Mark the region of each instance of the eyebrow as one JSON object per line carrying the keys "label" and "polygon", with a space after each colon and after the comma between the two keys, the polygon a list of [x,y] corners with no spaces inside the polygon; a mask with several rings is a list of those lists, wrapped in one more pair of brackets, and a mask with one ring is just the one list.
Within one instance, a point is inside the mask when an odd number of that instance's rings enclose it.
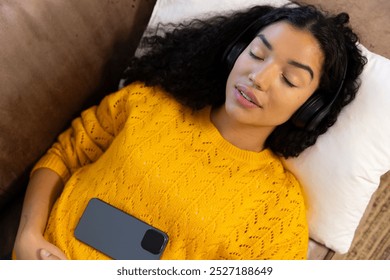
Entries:
{"label": "eyebrow", "polygon": [[314,73],[312,69],[308,66],[295,61],[291,61],[293,60],[287,62],[289,63],[289,64],[305,70],[308,71],[311,77],[312,80],[314,77]]}
{"label": "eyebrow", "polygon": [[273,50],[273,48],[269,41],[267,40],[263,34],[259,34],[258,36],[262,41],[265,46],[270,50]]}
{"label": "eyebrow", "polygon": [[[314,73],[312,69],[307,65],[300,63],[296,61],[291,60],[287,62],[289,63],[289,64],[302,69],[308,71],[312,80],[314,77]],[[273,49],[273,47],[263,34],[260,34],[256,37],[259,37],[263,43],[268,49],[272,51]]]}

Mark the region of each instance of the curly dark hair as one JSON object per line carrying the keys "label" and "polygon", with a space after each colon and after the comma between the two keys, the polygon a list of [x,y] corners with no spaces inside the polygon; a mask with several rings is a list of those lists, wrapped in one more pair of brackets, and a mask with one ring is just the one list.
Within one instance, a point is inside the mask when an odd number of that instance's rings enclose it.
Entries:
{"label": "curly dark hair", "polygon": [[[341,109],[353,100],[360,85],[359,76],[363,70],[366,60],[357,46],[358,37],[348,25],[349,17],[346,13],[331,15],[324,12],[311,5],[292,4],[280,7],[264,6],[256,6],[246,10],[223,16],[215,16],[205,20],[193,20],[189,22],[176,25],[167,25],[158,27],[153,33],[142,40],[141,45],[146,51],[144,55],[132,58],[128,69],[125,73],[125,85],[135,81],[141,81],[150,86],[160,86],[183,104],[196,110],[209,106],[221,106],[225,100],[225,89],[228,72],[222,58],[227,47],[254,21],[260,21],[260,29],[279,21],[285,21],[300,29],[309,31],[317,40],[324,54],[324,63],[319,86],[314,94],[321,94],[331,101],[342,83],[342,88],[333,103],[328,113],[313,131],[298,127],[290,120],[275,128],[265,142],[265,147],[269,148],[276,154],[285,158],[298,156],[302,151],[316,142],[318,136],[326,132],[328,128],[334,124]],[[347,70],[344,76],[345,66]]]}

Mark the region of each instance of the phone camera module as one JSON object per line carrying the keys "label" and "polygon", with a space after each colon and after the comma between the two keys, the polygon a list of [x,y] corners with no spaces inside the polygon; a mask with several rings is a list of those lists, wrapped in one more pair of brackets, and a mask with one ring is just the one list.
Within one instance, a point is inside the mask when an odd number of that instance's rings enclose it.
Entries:
{"label": "phone camera module", "polygon": [[152,229],[148,229],[145,233],[141,242],[141,245],[144,250],[148,251],[153,254],[157,255],[157,254],[161,253],[162,250],[165,242],[165,237],[160,233]]}

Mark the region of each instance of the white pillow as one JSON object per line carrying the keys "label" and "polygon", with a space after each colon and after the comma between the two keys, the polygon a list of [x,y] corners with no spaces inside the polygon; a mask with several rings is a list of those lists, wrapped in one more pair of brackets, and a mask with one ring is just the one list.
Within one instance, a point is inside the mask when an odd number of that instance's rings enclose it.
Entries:
{"label": "white pillow", "polygon": [[[156,27],[160,23],[164,24],[169,23],[178,23],[188,21],[195,18],[206,18],[213,15],[222,14],[231,11],[248,8],[257,5],[264,5],[279,6],[290,2],[286,0],[211,0],[157,0],[147,27],[144,34],[148,34],[148,31]],[[142,55],[144,50],[142,48],[138,48],[135,53],[136,57]]]}
{"label": "white pillow", "polygon": [[[320,136],[316,144],[303,152],[299,157],[285,161],[286,167],[293,172],[302,183],[307,200],[310,237],[318,242],[339,253],[346,253],[350,247],[355,231],[373,193],[378,187],[381,175],[390,169],[390,106],[390,96],[388,92],[390,88],[390,60],[370,52],[361,45],[362,50],[369,60],[361,77],[362,85],[355,100],[343,110],[336,124],[325,134]],[[268,1],[260,0],[157,0],[148,27],[155,27],[159,23],[175,23],[195,18],[202,18],[232,10],[242,9],[255,5],[262,5],[269,4],[277,7],[290,1],[280,0]]]}
{"label": "white pillow", "polygon": [[170,22],[175,23],[185,21],[194,18],[206,18],[211,15],[220,14],[230,11],[246,8],[257,5],[266,5],[279,6],[290,2],[286,0],[244,0],[202,0],[157,0],[148,26],[155,26],[159,23],[168,23]]}

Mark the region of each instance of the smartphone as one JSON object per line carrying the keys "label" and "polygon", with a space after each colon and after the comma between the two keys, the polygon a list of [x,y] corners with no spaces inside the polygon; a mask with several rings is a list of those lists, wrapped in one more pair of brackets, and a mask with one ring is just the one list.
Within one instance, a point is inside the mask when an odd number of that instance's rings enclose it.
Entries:
{"label": "smartphone", "polygon": [[84,211],[74,232],[75,237],[80,241],[92,247],[106,255],[114,259],[121,260],[159,260],[168,242],[168,235],[162,231],[128,214],[97,198],[92,198]]}

